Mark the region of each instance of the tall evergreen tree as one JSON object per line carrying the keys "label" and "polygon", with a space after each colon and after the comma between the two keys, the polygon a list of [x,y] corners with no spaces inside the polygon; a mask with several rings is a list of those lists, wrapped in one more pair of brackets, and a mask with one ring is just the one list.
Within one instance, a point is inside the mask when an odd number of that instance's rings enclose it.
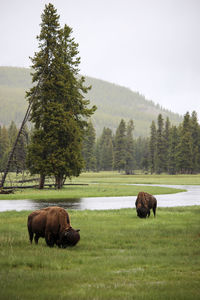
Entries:
{"label": "tall evergreen tree", "polygon": [[114,168],[120,172],[120,171],[125,170],[126,162],[126,125],[124,120],[122,119],[116,131],[116,133],[114,141]]}
{"label": "tall evergreen tree", "polygon": [[150,141],[149,143],[149,138],[145,138],[144,140],[143,138],[143,157],[141,161],[141,168],[146,172],[148,172],[149,168],[149,147]]}
{"label": "tall evergreen tree", "polygon": [[0,142],[0,170],[3,171],[4,171],[8,157],[10,149],[10,143],[8,133],[8,131],[4,125],[1,129]]}
{"label": "tall evergreen tree", "polygon": [[180,140],[178,145],[177,162],[178,169],[180,173],[192,173],[193,168],[192,157],[192,141],[191,130],[190,117],[189,112],[187,112],[184,117],[183,123],[181,124],[180,135]]}
{"label": "tall evergreen tree", "polygon": [[113,139],[112,130],[108,128],[104,128],[101,136],[99,140],[99,153],[100,169],[105,171],[112,170],[113,166],[113,155],[114,157],[113,150]]}
{"label": "tall evergreen tree", "polygon": [[11,148],[14,143],[16,139],[18,132],[17,126],[16,125],[14,121],[12,121],[8,129],[8,134],[10,142],[10,143]]}
{"label": "tall evergreen tree", "polygon": [[165,126],[163,135],[164,141],[164,171],[167,172],[168,172],[169,158],[169,142],[170,126],[171,126],[170,123],[168,116],[165,122]]}
{"label": "tall evergreen tree", "polygon": [[35,130],[32,136],[31,142],[28,148],[28,155],[27,164],[32,174],[39,173],[41,177],[40,188],[44,186],[44,180],[46,175],[54,175],[57,188],[61,187],[66,177],[78,176],[83,166],[83,161],[81,153],[81,143],[83,135],[83,130],[86,124],[86,118],[91,116],[94,112],[96,107],[88,108],[89,101],[84,99],[84,94],[90,89],[84,86],[84,77],[78,77],[80,59],[78,56],[78,46],[71,37],[72,29],[66,25],[60,29],[59,18],[56,10],[52,4],[45,5],[45,6],[42,16],[41,30],[40,34],[37,38],[39,42],[39,50],[32,59],[32,67],[33,71],[32,78],[33,83],[40,83],[38,88],[35,84],[27,94],[29,101],[32,101],[32,96],[36,93],[32,103],[31,120],[35,125]]}
{"label": "tall evergreen tree", "polygon": [[134,127],[133,120],[130,120],[127,125],[126,134],[126,160],[125,171],[127,175],[130,174],[132,174],[135,167],[135,157],[134,146],[133,133]]}
{"label": "tall evergreen tree", "polygon": [[150,132],[149,149],[149,166],[151,174],[153,174],[155,171],[155,161],[156,151],[157,139],[157,135],[156,126],[154,121],[153,120],[150,128],[151,131]]}
{"label": "tall evergreen tree", "polygon": [[[144,168],[144,164],[143,162],[146,152],[146,150],[149,150],[149,147],[147,146],[148,142],[148,139],[146,138],[138,137],[135,141],[135,154],[136,168],[138,169],[142,169]],[[149,156],[149,153],[148,154]],[[149,163],[148,164],[149,166]]]}
{"label": "tall evergreen tree", "polygon": [[190,123],[191,128],[192,146],[192,169],[193,173],[196,173],[200,171],[200,126],[198,123],[197,113],[194,111],[193,111],[191,116]]}
{"label": "tall evergreen tree", "polygon": [[91,121],[92,120],[90,120],[87,127],[86,126],[83,142],[83,151],[82,149],[83,156],[85,163],[85,169],[88,171],[92,170],[93,171],[97,170],[96,169],[96,165],[95,150],[95,142],[96,136],[94,127]]}
{"label": "tall evergreen tree", "polygon": [[176,126],[172,126],[170,130],[169,139],[169,148],[168,165],[168,170],[169,174],[176,174],[177,172],[177,149],[179,141],[179,137],[178,130]]}
{"label": "tall evergreen tree", "polygon": [[156,153],[156,161],[155,159],[156,173],[158,174],[162,173],[165,169],[165,151],[164,134],[164,122],[163,118],[161,114],[159,114],[158,117],[158,123],[157,136]]}

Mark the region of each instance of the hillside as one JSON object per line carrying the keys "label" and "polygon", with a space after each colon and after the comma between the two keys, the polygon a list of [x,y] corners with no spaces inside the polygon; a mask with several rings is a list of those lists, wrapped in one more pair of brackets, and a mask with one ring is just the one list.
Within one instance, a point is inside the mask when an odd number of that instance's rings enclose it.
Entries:
{"label": "hillside", "polygon": [[[120,86],[101,80],[89,77],[86,77],[86,85],[92,85],[92,90],[88,93],[87,98],[90,99],[92,105],[95,104],[98,108],[93,117],[93,122],[98,136],[102,131],[103,127],[108,127],[115,131],[122,117],[126,121],[133,119],[135,125],[134,136],[145,136],[149,135],[149,128],[152,120],[157,120],[158,113],[161,113],[165,119],[168,116],[172,123],[177,124],[182,121],[182,117],[167,110],[163,109],[152,101],[146,100],[145,97],[136,92],[134,92],[127,88]],[[30,69],[10,67],[0,67],[0,124],[9,125],[12,119],[19,125],[23,119],[27,105],[27,102],[25,98],[25,91],[28,90],[31,85]]]}

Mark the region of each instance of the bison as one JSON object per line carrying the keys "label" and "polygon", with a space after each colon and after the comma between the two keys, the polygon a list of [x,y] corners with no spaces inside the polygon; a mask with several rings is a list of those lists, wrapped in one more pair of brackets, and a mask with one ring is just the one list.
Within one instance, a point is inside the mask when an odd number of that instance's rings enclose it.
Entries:
{"label": "bison", "polygon": [[144,192],[139,192],[135,203],[136,206],[137,216],[141,218],[145,218],[150,216],[150,209],[152,209],[154,214],[154,218],[156,215],[157,201],[155,197],[152,195],[148,193]]}
{"label": "bison", "polygon": [[45,238],[46,244],[51,247],[53,247],[55,243],[59,247],[65,248],[68,246],[75,246],[80,239],[79,228],[77,231],[71,227],[69,216],[66,210],[60,207],[55,206],[53,207],[49,207],[34,211],[28,216],[28,220],[27,224],[28,228],[30,242],[32,242],[34,236],[35,243],[38,244],[38,240],[40,237]]}

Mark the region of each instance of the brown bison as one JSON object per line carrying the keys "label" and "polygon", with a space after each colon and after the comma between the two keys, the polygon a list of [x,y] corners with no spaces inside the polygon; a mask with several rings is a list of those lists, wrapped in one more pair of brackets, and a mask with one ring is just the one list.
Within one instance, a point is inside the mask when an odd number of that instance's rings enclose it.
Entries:
{"label": "brown bison", "polygon": [[150,209],[152,209],[154,214],[154,218],[156,215],[157,201],[155,197],[152,195],[148,193],[144,192],[139,192],[135,203],[136,206],[137,216],[141,218],[146,218],[146,216],[150,217]]}
{"label": "brown bison", "polygon": [[46,244],[51,247],[53,247],[55,243],[59,247],[65,248],[68,246],[75,246],[80,239],[79,230],[80,229],[76,230],[71,227],[69,216],[65,209],[59,207],[53,206],[55,207],[49,207],[32,212],[28,217],[28,221],[27,223],[29,235],[30,242],[32,243],[33,237],[34,236],[35,243],[38,244],[38,240],[40,237],[45,238]]}

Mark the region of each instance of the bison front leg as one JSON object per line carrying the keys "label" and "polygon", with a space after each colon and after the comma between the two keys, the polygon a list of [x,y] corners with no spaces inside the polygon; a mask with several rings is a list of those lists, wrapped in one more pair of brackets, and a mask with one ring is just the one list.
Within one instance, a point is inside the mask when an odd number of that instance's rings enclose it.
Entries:
{"label": "bison front leg", "polygon": [[148,210],[147,215],[149,219],[150,216],[150,210]]}
{"label": "bison front leg", "polygon": [[45,239],[46,243],[49,247],[53,247],[55,242],[53,237],[49,232],[46,236],[45,234]]}

